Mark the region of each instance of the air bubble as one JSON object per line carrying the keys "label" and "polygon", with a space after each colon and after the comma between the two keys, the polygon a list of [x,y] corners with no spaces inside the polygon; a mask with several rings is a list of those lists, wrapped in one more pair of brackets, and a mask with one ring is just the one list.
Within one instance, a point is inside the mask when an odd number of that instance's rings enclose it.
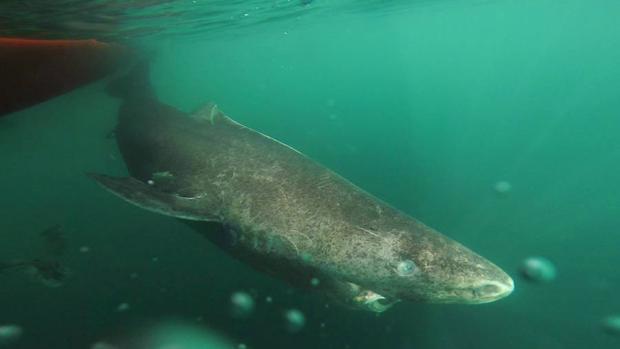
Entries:
{"label": "air bubble", "polygon": [[512,190],[512,185],[510,182],[506,181],[499,181],[494,184],[494,190],[499,194],[506,194]]}
{"label": "air bubble", "polygon": [[119,348],[115,346],[106,342],[98,341],[100,342],[96,342],[91,345],[90,349],[117,349]]}
{"label": "air bubble", "polygon": [[124,302],[124,303],[119,304],[116,309],[117,312],[124,312],[129,310],[130,308],[130,307],[129,303]]}
{"label": "air bubble", "polygon": [[286,327],[289,332],[294,333],[299,332],[305,325],[306,319],[305,321],[305,316],[300,310],[294,309],[290,309],[285,312]]}
{"label": "air bubble", "polygon": [[245,318],[249,317],[252,313],[254,309],[254,300],[248,293],[239,291],[232,294],[230,299],[231,303],[231,316],[238,318]]}
{"label": "air bubble", "polygon": [[549,260],[543,257],[527,257],[523,262],[520,269],[521,274],[527,279],[534,282],[550,282],[555,279],[557,274],[556,269],[553,263]]}
{"label": "air bubble", "polygon": [[613,316],[609,316],[603,320],[601,325],[604,332],[608,334],[616,336],[620,336],[620,315],[611,315]]}
{"label": "air bubble", "polygon": [[14,342],[18,340],[23,334],[23,330],[21,326],[13,324],[8,324],[4,325],[0,325],[0,346],[4,346],[5,344],[9,344]]}

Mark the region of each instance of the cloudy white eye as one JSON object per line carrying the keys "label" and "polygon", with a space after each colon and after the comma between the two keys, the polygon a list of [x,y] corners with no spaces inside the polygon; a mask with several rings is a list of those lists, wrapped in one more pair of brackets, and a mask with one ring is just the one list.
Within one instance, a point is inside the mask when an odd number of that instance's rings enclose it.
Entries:
{"label": "cloudy white eye", "polygon": [[398,263],[396,270],[399,276],[409,276],[413,274],[416,271],[417,267],[415,264],[412,260],[403,260]]}

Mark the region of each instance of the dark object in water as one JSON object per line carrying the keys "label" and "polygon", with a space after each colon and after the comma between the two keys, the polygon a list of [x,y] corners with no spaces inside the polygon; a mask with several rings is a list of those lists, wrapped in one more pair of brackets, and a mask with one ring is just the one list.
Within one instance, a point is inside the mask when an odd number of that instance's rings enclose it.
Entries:
{"label": "dark object in water", "polygon": [[44,245],[44,253],[51,256],[60,256],[65,253],[66,247],[66,240],[64,235],[63,230],[61,225],[57,224],[46,229],[40,233],[40,237],[43,239]]}
{"label": "dark object in water", "polygon": [[57,224],[44,229],[39,235],[43,240],[44,245],[42,253],[43,257],[28,259],[22,259],[5,262],[0,262],[0,274],[7,272],[22,272],[32,277],[36,281],[44,284],[49,287],[58,287],[62,285],[70,273],[69,269],[65,268],[61,263],[55,259],[63,255],[66,249],[66,240],[61,225]]}
{"label": "dark object in water", "polygon": [[11,271],[23,272],[32,277],[37,281],[40,282],[49,287],[57,287],[61,286],[69,275],[69,270],[56,261],[52,261],[36,259],[31,260],[18,260],[10,262],[6,262],[0,263],[0,273]]}
{"label": "dark object in water", "polygon": [[62,265],[56,261],[49,261],[36,259],[29,262],[31,268],[27,271],[38,281],[49,287],[60,287],[64,282],[69,275],[69,270]]}
{"label": "dark object in water", "polygon": [[0,38],[0,117],[44,101],[72,90],[78,87],[101,78],[113,72],[125,61],[130,57],[129,50],[120,45],[104,43],[94,40],[44,40],[17,38]]}

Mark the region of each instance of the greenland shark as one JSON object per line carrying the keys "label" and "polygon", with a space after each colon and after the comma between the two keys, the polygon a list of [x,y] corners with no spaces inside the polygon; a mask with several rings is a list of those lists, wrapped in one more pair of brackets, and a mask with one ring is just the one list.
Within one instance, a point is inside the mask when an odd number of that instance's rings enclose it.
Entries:
{"label": "greenland shark", "polygon": [[129,177],[89,174],[104,188],[138,207],[182,220],[239,259],[257,269],[300,287],[316,288],[340,303],[356,309],[381,312],[400,300],[436,303],[488,303],[509,295],[513,289],[513,280],[497,266],[474,252],[370,194],[289,146],[233,120],[211,102],[189,114],[160,102],[150,86],[148,66],[142,63],[126,76],[112,83],[108,90],[114,96],[122,98],[115,134],[118,146],[128,169]]}

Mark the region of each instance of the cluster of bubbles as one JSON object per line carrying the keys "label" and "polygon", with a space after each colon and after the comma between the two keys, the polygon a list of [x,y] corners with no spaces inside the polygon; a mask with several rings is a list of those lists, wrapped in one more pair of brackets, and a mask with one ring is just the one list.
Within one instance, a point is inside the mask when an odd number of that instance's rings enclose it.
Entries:
{"label": "cluster of bubbles", "polygon": [[[255,300],[248,292],[238,291],[232,294],[230,298],[230,313],[232,317],[240,319],[247,318],[253,314],[255,307]],[[286,330],[291,333],[296,333],[303,329],[306,323],[306,319],[304,313],[297,309],[287,309],[283,314]],[[318,286],[320,282],[318,278],[312,278],[310,282],[312,286]],[[273,301],[272,297],[267,296],[264,302],[271,304]]]}
{"label": "cluster of bubbles", "polygon": [[[524,279],[530,282],[543,284],[553,282],[557,277],[557,271],[556,267],[552,261],[544,257],[538,256],[530,256],[523,260],[519,268],[519,272]],[[620,336],[620,314],[608,316],[601,321],[600,326],[605,333],[615,336]],[[504,180],[499,180],[493,186],[493,190],[500,195],[507,195],[513,188],[511,183]],[[406,270],[409,268],[399,265],[397,269],[400,275],[401,270]]]}
{"label": "cluster of bubbles", "polygon": [[[520,273],[524,279],[530,282],[543,284],[552,282],[556,279],[557,275],[556,267],[552,261],[544,257],[538,256],[532,256],[524,259],[521,264],[519,270]],[[601,321],[600,326],[605,333],[615,336],[620,336],[620,314],[608,316]]]}
{"label": "cluster of bubbles", "polygon": [[[524,279],[530,282],[543,284],[553,282],[557,277],[557,271],[556,267],[552,261],[542,256],[530,256],[523,260],[519,268],[519,272]],[[610,315],[601,321],[600,326],[605,333],[616,336],[620,336],[620,315]],[[495,183],[493,187],[494,190],[497,194],[504,195],[508,194],[512,189],[512,185],[510,182],[501,180]],[[398,270],[400,275],[401,270],[401,266],[399,265]]]}

